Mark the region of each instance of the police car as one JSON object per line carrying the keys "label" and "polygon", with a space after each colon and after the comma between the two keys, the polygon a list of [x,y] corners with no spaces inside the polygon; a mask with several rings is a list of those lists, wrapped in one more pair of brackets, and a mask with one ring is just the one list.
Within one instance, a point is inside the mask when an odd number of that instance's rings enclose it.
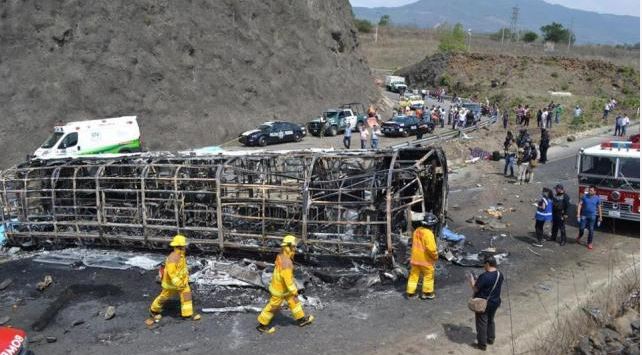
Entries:
{"label": "police car", "polygon": [[385,136],[398,136],[407,137],[411,134],[416,134],[417,130],[423,133],[432,133],[435,127],[433,122],[421,120],[414,116],[397,116],[392,119],[384,123],[382,127],[382,131]]}
{"label": "police car", "polygon": [[296,123],[278,121],[268,122],[261,125],[256,129],[244,132],[240,135],[238,141],[247,146],[265,146],[268,144],[272,144],[288,142],[299,142],[307,133],[305,127]]}

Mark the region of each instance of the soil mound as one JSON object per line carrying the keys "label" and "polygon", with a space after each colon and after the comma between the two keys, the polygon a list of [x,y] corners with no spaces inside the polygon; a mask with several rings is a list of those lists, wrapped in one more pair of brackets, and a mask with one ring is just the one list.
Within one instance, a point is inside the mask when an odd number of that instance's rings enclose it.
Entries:
{"label": "soil mound", "polygon": [[305,122],[325,108],[349,101],[374,102],[380,99],[363,56],[359,52],[348,0],[320,0],[298,1],[276,0],[190,0],[94,1],[90,3],[65,0],[45,2],[26,0],[3,2],[0,6],[0,113],[4,124],[0,126],[0,137],[4,153],[0,158],[0,168],[18,162],[42,143],[57,120],[69,121],[134,114],[139,116],[145,147],[150,150],[168,150],[219,144],[264,121],[278,119]]}

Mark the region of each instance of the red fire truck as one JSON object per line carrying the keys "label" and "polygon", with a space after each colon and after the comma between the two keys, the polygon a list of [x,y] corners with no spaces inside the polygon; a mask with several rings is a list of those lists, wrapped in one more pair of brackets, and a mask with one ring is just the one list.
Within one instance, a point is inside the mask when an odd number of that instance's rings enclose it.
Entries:
{"label": "red fire truck", "polygon": [[577,160],[579,189],[579,197],[588,192],[588,187],[592,185],[596,186],[597,194],[602,202],[603,213],[605,217],[635,221],[640,221],[640,143],[634,143],[630,141],[608,141],[601,144],[586,148],[582,148],[579,152]]}

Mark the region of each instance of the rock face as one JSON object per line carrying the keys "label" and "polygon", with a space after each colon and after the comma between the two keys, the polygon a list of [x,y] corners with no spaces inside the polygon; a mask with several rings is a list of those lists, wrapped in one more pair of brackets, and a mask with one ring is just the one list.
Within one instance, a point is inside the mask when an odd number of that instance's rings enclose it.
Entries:
{"label": "rock face", "polygon": [[18,162],[44,141],[58,120],[67,121],[135,114],[139,116],[144,146],[150,150],[169,150],[219,144],[264,121],[278,119],[305,122],[326,108],[350,101],[371,102],[380,99],[366,63],[359,51],[348,0],[176,0],[99,0],[88,2],[69,0],[43,1],[27,0],[8,0],[0,3],[0,91],[0,142],[4,143],[0,168]]}

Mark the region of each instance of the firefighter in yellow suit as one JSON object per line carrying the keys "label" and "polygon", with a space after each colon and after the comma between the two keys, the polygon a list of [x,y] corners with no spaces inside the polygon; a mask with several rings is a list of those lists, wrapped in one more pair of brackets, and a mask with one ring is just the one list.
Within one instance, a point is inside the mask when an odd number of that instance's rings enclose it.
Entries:
{"label": "firefighter in yellow suit", "polygon": [[178,234],[172,240],[169,245],[174,248],[171,254],[167,257],[161,281],[162,290],[159,296],[153,302],[149,310],[156,321],[160,320],[160,315],[164,303],[173,296],[178,295],[180,299],[181,307],[181,316],[185,319],[201,320],[199,314],[194,315],[191,290],[189,284],[189,272],[186,261],[186,253],[187,241],[185,236]]}
{"label": "firefighter in yellow suit", "polygon": [[412,221],[413,228],[415,228],[413,235],[410,264],[411,264],[406,291],[408,299],[415,296],[418,283],[421,274],[423,274],[423,279],[421,299],[431,299],[435,298],[434,287],[434,264],[438,259],[438,252],[434,232],[429,228],[434,228],[438,221],[437,217],[430,212],[424,216]]}
{"label": "firefighter in yellow suit", "polygon": [[259,324],[257,328],[260,332],[269,333],[274,333],[276,329],[269,326],[274,316],[280,309],[283,302],[287,302],[292,314],[300,327],[305,326],[311,323],[314,319],[312,315],[305,316],[301,303],[298,298],[298,290],[293,278],[293,260],[295,253],[297,240],[293,235],[286,235],[283,239],[281,244],[282,250],[276,257],[274,270],[269,289],[271,296],[269,301],[257,318]]}

